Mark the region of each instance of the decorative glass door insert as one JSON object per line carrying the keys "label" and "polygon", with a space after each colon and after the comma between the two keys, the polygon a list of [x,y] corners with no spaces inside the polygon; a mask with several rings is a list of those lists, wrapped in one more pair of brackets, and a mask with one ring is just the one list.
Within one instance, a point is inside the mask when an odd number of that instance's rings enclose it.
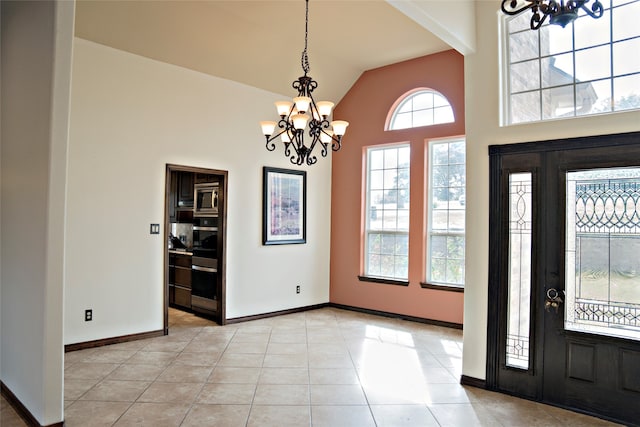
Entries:
{"label": "decorative glass door insert", "polygon": [[567,208],[565,253],[566,273],[566,283],[565,328],[569,330],[640,340],[640,167],[634,167],[568,172],[566,178],[566,204]]}

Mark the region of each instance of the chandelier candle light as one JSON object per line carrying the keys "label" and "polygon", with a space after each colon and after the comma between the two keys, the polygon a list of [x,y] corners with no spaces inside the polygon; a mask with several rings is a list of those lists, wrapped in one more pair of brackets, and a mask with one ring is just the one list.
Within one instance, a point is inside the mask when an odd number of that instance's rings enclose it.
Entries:
{"label": "chandelier candle light", "polygon": [[[317,156],[312,154],[315,147],[319,144],[322,157],[326,157],[330,148],[334,151],[340,150],[342,137],[345,133],[349,123],[341,120],[329,121],[334,103],[327,101],[315,102],[312,93],[318,86],[317,82],[307,75],[310,69],[307,51],[308,27],[308,6],[309,0],[305,0],[306,4],[305,31],[305,39],[301,62],[304,75],[295,80],[292,85],[298,92],[298,96],[291,101],[281,101],[274,103],[281,120],[277,121],[263,121],[259,123],[266,138],[266,147],[268,151],[274,151],[276,147],[273,141],[280,137],[285,146],[285,155],[290,158],[291,163],[301,165],[305,163],[310,166],[317,162]],[[309,127],[308,134],[311,139],[310,145],[305,145],[304,136],[308,124]]]}
{"label": "chandelier candle light", "polygon": [[501,8],[504,13],[510,15],[516,15],[530,8],[533,14],[530,23],[531,30],[538,30],[542,25],[548,16],[550,19],[550,24],[556,24],[564,27],[575,20],[578,16],[579,9],[583,10],[590,16],[596,19],[602,17],[604,11],[603,6],[600,1],[595,0],[591,6],[587,7],[591,0],[562,0],[558,1],[550,0],[503,0]]}

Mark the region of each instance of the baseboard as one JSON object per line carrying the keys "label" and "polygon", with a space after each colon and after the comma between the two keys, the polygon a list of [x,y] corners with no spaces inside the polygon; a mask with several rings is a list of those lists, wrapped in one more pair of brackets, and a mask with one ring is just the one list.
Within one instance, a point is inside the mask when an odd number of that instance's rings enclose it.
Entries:
{"label": "baseboard", "polygon": [[353,311],[390,318],[398,318],[403,320],[426,324],[451,328],[456,329],[462,329],[463,325],[458,323],[448,322],[431,319],[423,318],[401,314],[376,310],[333,303],[329,303],[330,307]]}
{"label": "baseboard", "polygon": [[[0,382],[0,390],[1,394],[4,398],[9,404],[23,420],[28,426],[37,427],[43,427],[30,412],[15,395],[1,380]],[[63,427],[65,422],[57,422],[59,423],[50,424],[45,427]]]}
{"label": "baseboard", "polygon": [[324,304],[319,304],[307,306],[284,310],[260,314],[227,319],[226,320],[225,324],[232,324],[255,320],[273,317],[290,314],[298,313],[317,309],[324,308],[330,306],[330,303],[322,303]]}
{"label": "baseboard", "polygon": [[69,352],[115,344],[123,343],[127,342],[156,337],[166,335],[164,329],[160,330],[121,336],[90,341],[79,343],[65,345],[65,352]]}
{"label": "baseboard", "polygon": [[487,388],[486,381],[481,379],[476,378],[467,376],[466,375],[462,375],[460,379],[460,384],[474,387],[479,388],[485,389]]}

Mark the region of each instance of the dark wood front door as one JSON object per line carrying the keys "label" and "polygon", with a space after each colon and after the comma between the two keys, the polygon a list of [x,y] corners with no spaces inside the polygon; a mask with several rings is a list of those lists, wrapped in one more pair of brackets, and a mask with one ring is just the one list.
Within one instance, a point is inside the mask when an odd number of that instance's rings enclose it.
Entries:
{"label": "dark wood front door", "polygon": [[640,425],[640,133],[594,137],[490,147],[491,173],[490,264],[487,383],[489,388],[559,406],[575,409],[632,425]]}

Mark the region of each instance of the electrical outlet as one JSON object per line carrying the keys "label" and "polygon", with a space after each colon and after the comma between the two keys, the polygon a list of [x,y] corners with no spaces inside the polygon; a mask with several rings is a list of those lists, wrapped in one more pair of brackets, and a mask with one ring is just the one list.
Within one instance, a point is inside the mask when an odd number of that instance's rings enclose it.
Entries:
{"label": "electrical outlet", "polygon": [[296,294],[300,294],[301,287],[299,286],[301,285],[297,285],[296,288]]}
{"label": "electrical outlet", "polygon": [[92,321],[92,309],[88,309],[86,310],[85,311],[85,321]]}
{"label": "electrical outlet", "polygon": [[150,224],[150,234],[159,234],[160,232],[160,225],[158,224]]}

